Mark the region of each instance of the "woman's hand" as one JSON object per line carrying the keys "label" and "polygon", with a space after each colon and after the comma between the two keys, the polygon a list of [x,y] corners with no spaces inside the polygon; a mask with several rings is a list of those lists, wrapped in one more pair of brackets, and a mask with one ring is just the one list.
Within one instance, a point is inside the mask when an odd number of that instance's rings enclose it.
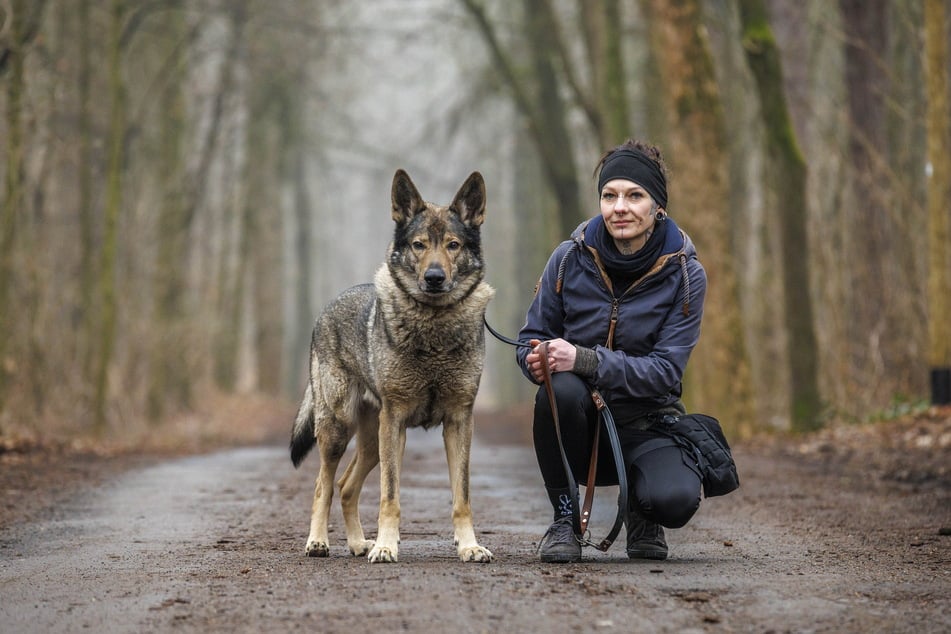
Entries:
{"label": "woman's hand", "polygon": [[[550,373],[572,371],[575,363],[576,347],[563,339],[559,338],[548,341],[548,363]],[[526,363],[530,372],[537,382],[543,382],[544,378],[541,355],[541,341],[533,339],[529,342],[533,347],[526,357]]]}

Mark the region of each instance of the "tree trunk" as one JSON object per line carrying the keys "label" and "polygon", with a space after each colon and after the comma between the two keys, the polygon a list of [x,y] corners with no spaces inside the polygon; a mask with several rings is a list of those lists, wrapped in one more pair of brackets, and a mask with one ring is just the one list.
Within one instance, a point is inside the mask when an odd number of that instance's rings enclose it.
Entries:
{"label": "tree trunk", "polygon": [[161,134],[158,169],[161,186],[154,288],[154,318],[150,376],[146,407],[148,417],[155,422],[165,414],[167,404],[170,399],[183,407],[190,405],[192,377],[189,370],[188,353],[185,337],[185,266],[187,262],[188,223],[183,192],[183,157],[182,152],[185,130],[185,111],[183,91],[185,80],[185,59],[181,42],[185,29],[182,12],[171,10],[165,12],[163,23],[170,46],[167,64],[170,70],[166,84],[162,90],[160,118]]}
{"label": "tree trunk", "polygon": [[951,403],[951,133],[948,128],[951,115],[948,98],[948,70],[947,19],[944,0],[925,0],[924,8],[925,64],[927,103],[928,204],[928,308],[929,362],[932,380],[931,402],[944,405]]}
{"label": "tree trunk", "polygon": [[98,343],[93,410],[94,430],[98,433],[104,432],[107,422],[108,378],[116,336],[118,305],[116,294],[116,265],[118,245],[118,228],[122,202],[122,174],[124,170],[124,145],[126,114],[126,100],[121,63],[121,36],[125,10],[125,0],[113,0],[111,11],[110,57],[108,69],[111,112],[104,233],[99,272],[99,299],[101,307],[101,315],[98,327]]}
{"label": "tree trunk", "polygon": [[[244,200],[239,210],[240,215],[236,232],[237,246],[237,265],[232,276],[228,274],[228,267],[222,265],[219,285],[222,294],[221,313],[217,318],[213,353],[214,361],[213,369],[215,382],[218,387],[229,392],[235,390],[239,376],[242,325],[251,317],[246,310],[247,279],[254,248],[251,243],[255,209],[262,204],[260,192],[265,185],[257,161],[246,160],[244,164]],[[256,139],[259,135],[255,130],[263,124],[252,119],[248,124],[248,150],[254,158],[263,156],[262,149]]]}
{"label": "tree trunk", "polygon": [[607,149],[618,145],[631,136],[628,109],[628,95],[625,89],[627,75],[622,54],[621,14],[620,5],[616,0],[598,0],[594,2],[578,1],[578,8],[581,19],[592,79],[591,85],[597,114],[596,127],[600,148]]}
{"label": "tree trunk", "polygon": [[744,49],[758,89],[765,127],[767,152],[766,177],[769,191],[774,193],[782,231],[783,284],[791,379],[790,392],[792,429],[806,431],[820,427],[821,403],[818,382],[818,353],[814,328],[809,271],[810,253],[806,229],[807,224],[806,169],[789,115],[782,82],[782,69],[778,50],[767,20],[763,0],[740,0]]}
{"label": "tree trunk", "polygon": [[887,202],[887,188],[885,119],[889,77],[883,70],[886,61],[880,52],[888,50],[887,3],[858,0],[840,0],[845,38],[846,82],[850,131],[849,153],[851,169],[850,195],[853,202],[847,205],[846,232],[850,242],[845,246],[851,267],[848,273],[852,278],[846,303],[851,318],[851,341],[850,367],[855,383],[854,398],[872,409],[886,406],[900,389],[906,378],[907,358],[902,351],[902,317],[896,313],[900,302],[891,295],[906,292],[906,287],[894,288],[897,275],[894,269],[899,261],[893,237],[900,234],[891,207]]}
{"label": "tree trunk", "polygon": [[[254,230],[252,226],[257,208],[268,208],[262,194],[267,189],[270,173],[263,167],[270,165],[266,157],[263,130],[270,124],[263,113],[255,110],[252,104],[243,130],[245,153],[243,164],[236,167],[234,173],[242,175],[241,202],[236,209],[238,216],[233,237],[235,244],[221,250],[217,285],[220,301],[216,311],[213,350],[213,377],[217,387],[231,392],[238,387],[242,326],[250,317],[246,312],[247,275],[254,256]],[[243,56],[243,33],[247,18],[244,2],[234,7],[231,16],[231,30],[227,59],[223,61],[221,74],[213,108],[213,120],[204,144],[202,170],[208,169],[223,115],[225,97],[234,91],[238,59]],[[204,186],[201,181],[195,179],[190,205],[193,209],[198,203],[195,187]],[[235,266],[229,266],[232,247],[237,252]]]}
{"label": "tree trunk", "polygon": [[567,124],[567,107],[561,93],[561,87],[555,68],[555,61],[559,53],[553,49],[549,34],[556,28],[554,15],[548,0],[525,0],[526,26],[525,34],[531,51],[532,73],[536,81],[535,102],[533,111],[539,122],[531,128],[536,132],[536,142],[540,152],[541,162],[554,196],[562,236],[567,237],[583,218],[572,139]]}
{"label": "tree trunk", "polygon": [[232,95],[236,77],[235,70],[240,57],[239,52],[245,41],[244,31],[247,21],[247,0],[237,0],[228,4],[230,23],[229,44],[224,55],[217,87],[213,99],[210,121],[202,141],[197,169],[189,184],[185,202],[185,221],[188,226],[192,225],[195,215],[201,208],[208,190],[208,179],[221,136],[221,130],[225,115],[227,99]]}
{"label": "tree trunk", "polygon": [[[253,337],[253,348],[258,388],[265,393],[274,395],[281,394],[281,358],[283,331],[279,309],[282,305],[282,288],[272,280],[280,279],[283,244],[283,230],[282,213],[271,217],[265,214],[267,207],[262,205],[249,209],[246,230],[245,250],[239,257],[248,259],[249,273],[247,280],[251,285]],[[277,200],[281,198],[283,170],[279,168],[283,149],[280,145],[281,136],[277,133],[268,136],[268,144],[261,156],[269,159],[266,164],[276,166],[270,175],[270,184],[265,184],[262,194],[270,194],[270,200]],[[267,122],[275,128],[285,122]]]}
{"label": "tree trunk", "polygon": [[574,154],[574,146],[568,127],[567,112],[555,68],[555,60],[561,56],[562,51],[552,50],[557,40],[551,36],[558,30],[549,0],[524,0],[524,34],[530,54],[532,82],[527,82],[518,74],[512,56],[504,49],[481,4],[475,0],[461,0],[476,22],[477,28],[488,48],[498,72],[511,92],[518,111],[524,117],[552,195],[552,202],[555,207],[554,219],[560,235],[567,237],[585,215],[582,210]]}
{"label": "tree trunk", "polygon": [[12,4],[12,14],[5,17],[11,21],[9,38],[12,45],[4,52],[10,71],[6,87],[7,98],[6,123],[8,134],[6,142],[7,158],[6,162],[5,195],[0,217],[0,413],[4,408],[7,389],[15,364],[8,356],[9,348],[14,332],[14,315],[13,308],[16,304],[11,295],[14,278],[14,252],[18,214],[23,196],[22,185],[23,155],[22,99],[24,88],[24,41],[26,0],[15,0]]}
{"label": "tree trunk", "polygon": [[91,102],[92,62],[91,47],[93,35],[90,17],[90,0],[80,0],[78,7],[79,33],[79,49],[78,124],[79,144],[78,177],[79,207],[78,212],[80,228],[79,244],[80,256],[78,275],[80,282],[78,331],[80,335],[77,348],[81,365],[81,373],[91,384],[94,373],[95,356],[94,351],[95,331],[98,320],[95,293],[97,277],[95,215],[93,204],[93,166],[94,162]]}
{"label": "tree trunk", "polygon": [[749,364],[740,326],[739,303],[729,230],[731,222],[726,170],[724,120],[710,53],[701,28],[699,3],[695,0],[649,0],[646,5],[651,26],[652,44],[665,81],[663,87],[671,119],[669,147],[665,153],[671,172],[669,214],[689,231],[709,277],[704,316],[704,333],[688,367],[685,393],[693,410],[711,412],[721,418],[729,429],[737,432],[750,430],[752,406],[749,384]]}
{"label": "tree trunk", "polygon": [[307,162],[304,137],[305,121],[303,115],[304,109],[301,103],[294,108],[296,127],[294,134],[297,141],[293,146],[293,159],[294,165],[292,170],[294,198],[293,207],[296,229],[294,240],[294,249],[297,275],[293,300],[295,317],[290,338],[291,342],[285,375],[284,392],[296,394],[303,384],[301,376],[307,366],[300,363],[299,351],[309,350],[311,331],[315,318],[311,293],[311,281],[313,242],[311,233],[312,211],[307,186]]}

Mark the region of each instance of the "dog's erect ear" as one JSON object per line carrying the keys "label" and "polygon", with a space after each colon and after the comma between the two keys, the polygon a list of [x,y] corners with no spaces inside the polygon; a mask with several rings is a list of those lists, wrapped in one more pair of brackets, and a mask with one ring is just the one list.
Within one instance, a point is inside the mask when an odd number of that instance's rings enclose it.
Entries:
{"label": "dog's erect ear", "polygon": [[456,194],[450,207],[456,211],[465,224],[472,226],[478,226],[483,223],[486,203],[486,190],[484,180],[480,172],[476,171],[471,174]]}
{"label": "dog's erect ear", "polygon": [[425,204],[419,192],[407,173],[399,168],[394,175],[391,194],[393,220],[400,225],[409,221],[420,211],[425,208]]}

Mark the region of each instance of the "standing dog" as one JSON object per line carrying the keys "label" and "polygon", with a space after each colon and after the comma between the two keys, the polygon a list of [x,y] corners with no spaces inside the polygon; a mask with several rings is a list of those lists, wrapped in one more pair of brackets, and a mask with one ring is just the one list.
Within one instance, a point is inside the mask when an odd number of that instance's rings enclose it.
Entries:
{"label": "standing dog", "polygon": [[[421,426],[427,429],[442,423],[452,492],[452,515],[457,552],[462,561],[490,562],[494,555],[475,541],[469,497],[472,412],[484,362],[483,316],[494,291],[484,280],[480,233],[485,211],[485,183],[478,171],[470,175],[447,208],[424,201],[407,173],[398,169],[392,183],[392,216],[396,226],[386,263],[378,269],[373,283],[350,288],[335,299],[317,319],[312,338],[309,381],[293,428],[290,446],[292,463],[297,467],[316,442],[322,460],[316,483],[309,537],[304,551],[310,556],[329,555],[328,522],[336,470],[351,438],[356,437],[356,453],[338,483],[348,545],[352,555],[367,555],[370,562],[397,562],[398,556],[400,510],[399,481],[407,428]],[[379,462],[381,487],[377,541],[365,540],[357,506],[365,478]]]}

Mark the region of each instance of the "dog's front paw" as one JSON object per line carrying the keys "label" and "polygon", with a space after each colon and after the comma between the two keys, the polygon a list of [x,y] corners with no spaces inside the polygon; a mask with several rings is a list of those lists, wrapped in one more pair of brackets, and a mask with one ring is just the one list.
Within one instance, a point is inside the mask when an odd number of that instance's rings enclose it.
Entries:
{"label": "dog's front paw", "polygon": [[391,547],[379,545],[375,545],[370,551],[367,557],[370,563],[396,563],[398,560],[398,550],[395,546]]}
{"label": "dog's front paw", "polygon": [[364,556],[372,549],[375,543],[373,540],[362,540],[352,543],[348,543],[351,554],[355,556]]}
{"label": "dog's front paw", "polygon": [[329,557],[329,546],[326,542],[313,540],[308,542],[305,548],[305,555],[312,557]]}
{"label": "dog's front paw", "polygon": [[461,560],[464,562],[468,562],[489,563],[493,561],[494,557],[492,553],[487,549],[478,545],[462,548],[460,548],[458,552]]}

